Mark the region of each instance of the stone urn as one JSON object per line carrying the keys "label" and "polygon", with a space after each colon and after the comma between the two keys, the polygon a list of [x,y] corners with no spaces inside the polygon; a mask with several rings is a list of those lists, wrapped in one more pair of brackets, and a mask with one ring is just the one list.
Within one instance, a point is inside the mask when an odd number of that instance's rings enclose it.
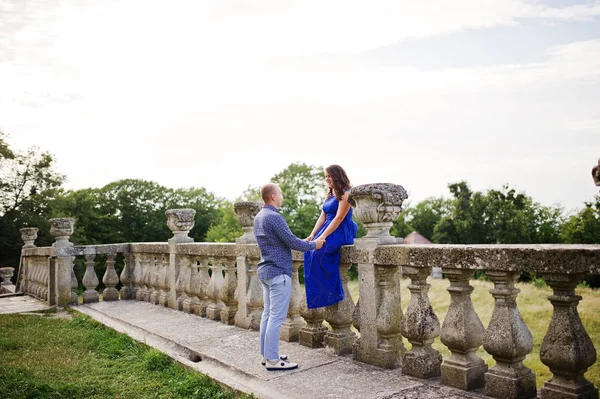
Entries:
{"label": "stone urn", "polygon": [[37,237],[37,232],[38,234],[39,229],[35,227],[30,227],[26,228],[22,228],[20,229],[21,235],[21,237],[25,244],[24,244],[23,248],[28,248],[35,247],[34,243]]}
{"label": "stone urn", "polygon": [[386,183],[374,183],[370,184],[360,185],[352,188],[350,193],[349,200],[354,209],[354,214],[359,221],[363,223],[367,231],[367,235],[355,241],[359,242],[371,242],[379,244],[394,244],[401,241],[389,234],[390,229],[402,210],[403,201],[408,198],[406,191],[401,185]]}
{"label": "stone urn", "polygon": [[181,209],[170,209],[165,212],[167,219],[167,225],[174,235],[169,241],[169,243],[182,243],[193,242],[193,238],[188,236],[189,231],[194,227],[194,219],[196,211],[190,208],[183,208]]}
{"label": "stone urn", "polygon": [[234,210],[239,221],[243,229],[243,235],[236,239],[236,243],[243,244],[252,244],[257,242],[253,232],[253,226],[254,218],[262,208],[264,204],[263,202],[253,201],[242,201],[234,204]]}
{"label": "stone urn", "polygon": [[54,218],[49,220],[51,226],[50,233],[56,240],[52,247],[63,247],[74,246],[69,240],[70,235],[72,235],[74,228],[75,219],[71,218]]}
{"label": "stone urn", "polygon": [[600,186],[600,158],[597,165],[593,167],[592,171],[592,175],[594,182],[596,186]]}
{"label": "stone urn", "polygon": [[0,285],[12,285],[11,279],[14,273],[14,268],[12,267],[1,267],[0,270],[0,277],[2,281]]}

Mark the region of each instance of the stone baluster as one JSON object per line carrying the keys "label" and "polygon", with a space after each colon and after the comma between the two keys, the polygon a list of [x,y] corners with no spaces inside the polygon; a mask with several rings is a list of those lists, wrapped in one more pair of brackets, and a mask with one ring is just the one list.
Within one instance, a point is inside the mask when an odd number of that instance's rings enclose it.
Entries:
{"label": "stone baluster", "polygon": [[27,289],[27,293],[30,293],[37,297],[37,288],[38,284],[37,279],[38,265],[35,258],[30,258],[30,262],[28,266]]}
{"label": "stone baluster", "polygon": [[[161,306],[166,306],[171,307],[170,303],[171,293],[171,277],[175,277],[176,266],[171,267],[171,254],[168,256],[162,255],[160,259],[160,274],[159,278],[160,284],[160,292],[158,296],[158,304]],[[175,280],[175,297],[172,309],[183,310],[183,297],[181,302],[178,302],[177,295],[177,280]],[[189,272],[187,265],[183,265],[184,274]],[[185,280],[181,282],[179,293],[183,292],[183,286]],[[181,274],[182,269],[180,265],[179,272]]]}
{"label": "stone baluster", "polygon": [[186,287],[187,294],[188,298],[184,301],[183,306],[183,311],[187,313],[195,313],[195,308],[197,308],[201,294],[201,287],[199,278],[199,268],[197,260],[193,259],[191,262],[189,257],[186,261],[189,263],[190,273],[189,283]]}
{"label": "stone baluster", "polygon": [[154,290],[153,284],[154,280],[154,276],[155,260],[154,256],[150,254],[144,254],[144,261],[145,265],[144,270],[145,270],[144,275],[144,279],[146,290],[144,291],[143,300],[151,303],[151,297]]}
{"label": "stone baluster", "polygon": [[220,319],[222,323],[230,325],[235,324],[235,316],[238,310],[237,291],[238,287],[236,273],[236,266],[235,259],[226,258],[223,260],[225,276],[220,292],[220,297],[224,304],[223,308],[220,312]]}
{"label": "stone baluster", "polygon": [[194,227],[195,219],[194,221],[196,211],[190,208],[170,209],[165,212],[169,229],[173,232],[174,236],[168,240],[169,248],[169,255],[167,272],[165,282],[165,289],[167,297],[165,305],[174,309],[183,310],[183,303],[187,298],[185,291],[186,278],[190,278],[189,262],[182,275],[181,265],[178,271],[177,244],[193,242],[193,238],[188,236],[189,231]]}
{"label": "stone baluster", "polygon": [[543,385],[540,390],[542,399],[569,398],[598,398],[598,389],[589,381],[585,379],[584,374],[587,370],[596,360],[596,350],[580,319],[577,309],[581,296],[575,294],[575,287],[583,278],[583,273],[570,274],[548,273],[542,273],[543,278],[553,290],[553,295],[548,297],[553,307],[553,314],[546,334],[543,339],[540,349],[540,360],[553,372],[553,377]]}
{"label": "stone baluster", "polygon": [[471,294],[473,287],[468,283],[475,270],[448,268],[444,267],[443,272],[450,281],[450,285],[447,289],[451,297],[449,308],[441,330],[441,342],[448,347],[451,352],[450,357],[444,360],[441,371],[442,377],[442,382],[446,385],[465,390],[473,390],[484,386],[484,375],[488,368],[486,364],[476,355],[476,351],[483,342],[485,331],[482,323],[474,309],[471,299]]}
{"label": "stone baluster", "polygon": [[50,233],[55,239],[53,246],[55,254],[58,258],[56,264],[56,299],[55,303],[59,306],[74,305],[78,304],[78,297],[72,286],[77,287],[77,281],[73,270],[74,264],[73,262],[75,257],[71,255],[69,249],[73,247],[73,243],[68,240],[73,231],[75,220],[71,218],[54,218],[49,220],[51,226]]}
{"label": "stone baluster", "polygon": [[150,303],[155,304],[155,305],[159,303],[160,294],[163,289],[162,284],[164,280],[161,280],[161,271],[162,261],[158,255],[154,255],[153,260],[151,264],[151,272],[150,277],[151,281],[150,284],[152,289],[150,295]]}
{"label": "stone baluster", "polygon": [[352,322],[352,317],[355,306],[348,289],[348,283],[349,279],[348,272],[352,263],[344,263],[340,262],[339,268],[344,292],[344,299],[336,304],[326,307],[324,315],[325,319],[330,325],[333,328],[325,334],[325,345],[333,349],[335,354],[340,355],[351,354],[353,350],[353,346],[356,339],[356,334],[351,330]]}
{"label": "stone baluster", "polygon": [[99,302],[99,294],[96,288],[99,284],[99,280],[96,274],[94,266],[95,253],[90,253],[85,255],[86,261],[86,270],[82,282],[86,289],[86,290],[83,294],[83,302],[86,303]]}
{"label": "stone baluster", "polygon": [[175,286],[177,305],[177,309],[181,311],[183,310],[183,306],[186,299],[189,303],[189,298],[186,291],[189,291],[189,287],[191,275],[191,270],[189,262],[189,258],[185,256],[181,256],[179,259],[177,271],[177,277],[175,281]]}
{"label": "stone baluster", "polygon": [[42,279],[41,277],[42,286],[42,290],[41,297],[50,304],[51,297],[50,299],[49,294],[49,283],[50,285],[49,276],[49,268],[47,262],[46,264],[45,262],[43,267],[41,267],[41,271]]}
{"label": "stone baluster", "polygon": [[207,295],[210,300],[210,304],[206,307],[206,317],[212,320],[220,320],[220,313],[223,309],[225,305],[224,304],[220,297],[220,293],[224,282],[223,271],[224,268],[221,262],[221,259],[217,259],[213,258],[211,267],[210,268],[212,272],[210,281],[208,287]]}
{"label": "stone baluster", "polygon": [[516,399],[521,399],[535,398],[537,394],[535,374],[523,364],[523,360],[533,347],[533,338],[517,307],[516,298],[520,290],[514,287],[520,273],[516,271],[500,271],[488,270],[486,274],[494,284],[494,288],[489,291],[495,299],[495,304],[492,316],[484,336],[484,349],[493,356],[497,364],[485,374],[485,390],[486,396],[497,398]]}
{"label": "stone baluster", "polygon": [[125,253],[123,259],[124,263],[124,267],[121,273],[120,277],[120,281],[122,285],[120,292],[120,298],[124,300],[135,299],[135,289],[133,285],[134,276],[133,267],[134,267],[133,258],[130,253]]}
{"label": "stone baluster", "polygon": [[31,260],[30,262],[31,257],[22,257],[22,271],[20,272],[20,276],[18,276],[17,287],[17,291],[21,290],[20,291],[24,293],[29,293],[30,270],[31,266],[30,267]]}
{"label": "stone baluster", "polygon": [[302,298],[302,290],[300,284],[298,271],[303,262],[294,260],[292,263],[292,291],[287,317],[282,326],[280,336],[281,341],[296,342],[299,338],[299,332],[305,323],[300,314],[300,310]]}
{"label": "stone baluster", "polygon": [[106,270],[102,280],[106,287],[103,291],[103,301],[113,301],[119,299],[119,291],[115,288],[119,281],[119,277],[115,269],[115,263],[116,253],[108,253],[106,256]]}
{"label": "stone baluster", "polygon": [[399,274],[399,265],[387,264],[375,264],[374,253],[377,246],[400,243],[402,241],[390,235],[389,230],[401,212],[403,202],[408,196],[405,189],[399,185],[384,183],[376,183],[353,187],[350,193],[349,202],[354,208],[354,215],[365,227],[367,233],[364,237],[355,240],[355,247],[364,254],[358,264],[359,280],[359,295],[361,299],[353,315],[353,322],[360,330],[361,336],[353,347],[354,359],[385,368],[395,368],[401,365],[404,348],[401,341],[400,328],[402,320],[402,313],[400,305]]}
{"label": "stone baluster", "polygon": [[202,317],[206,317],[206,310],[210,302],[208,295],[208,291],[211,278],[209,274],[209,262],[208,257],[204,256],[200,256],[198,262],[199,262],[198,269],[199,277],[198,275],[200,295],[199,296],[199,301],[197,306],[194,310],[195,314]]}
{"label": "stone baluster", "polygon": [[250,257],[248,260],[248,269],[249,283],[247,295],[247,300],[249,324],[249,328],[256,331],[260,330],[261,319],[264,306],[263,289],[262,285],[258,279],[257,270],[259,259]]}
{"label": "stone baluster", "polygon": [[134,257],[136,265],[134,269],[134,273],[137,286],[135,297],[137,301],[144,301],[145,296],[148,291],[145,278],[147,269],[147,265],[144,254],[139,253],[135,253]]}
{"label": "stone baluster", "polygon": [[408,287],[411,293],[410,302],[403,320],[401,332],[412,345],[412,349],[404,354],[402,365],[402,373],[419,378],[426,379],[440,376],[441,372],[442,355],[432,347],[433,340],[440,335],[440,323],[429,301],[428,294],[430,286],[426,281],[431,272],[431,267],[420,268],[403,266],[403,274],[411,279],[411,283]]}
{"label": "stone baluster", "polygon": [[324,308],[319,308],[309,309],[307,305],[305,292],[303,292],[301,302],[300,313],[307,324],[299,330],[299,344],[305,346],[312,348],[319,348],[324,347],[324,337],[328,330],[328,328],[323,324],[324,318]]}

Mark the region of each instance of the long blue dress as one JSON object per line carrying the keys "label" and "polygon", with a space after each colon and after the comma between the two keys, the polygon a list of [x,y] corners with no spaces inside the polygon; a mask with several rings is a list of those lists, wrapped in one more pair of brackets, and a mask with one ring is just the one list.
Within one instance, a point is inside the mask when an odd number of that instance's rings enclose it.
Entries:
{"label": "long blue dress", "polygon": [[[342,245],[351,245],[356,237],[358,226],[352,219],[352,208],[350,208],[344,219],[336,229],[326,238],[326,242],[321,249],[304,252],[304,272],[307,303],[308,308],[315,308],[329,306],[344,299],[344,293],[341,278],[339,271],[340,249]],[[321,235],[335,217],[339,206],[339,200],[333,195],[325,200],[322,208],[326,216],[326,220],[315,236],[315,239]]]}

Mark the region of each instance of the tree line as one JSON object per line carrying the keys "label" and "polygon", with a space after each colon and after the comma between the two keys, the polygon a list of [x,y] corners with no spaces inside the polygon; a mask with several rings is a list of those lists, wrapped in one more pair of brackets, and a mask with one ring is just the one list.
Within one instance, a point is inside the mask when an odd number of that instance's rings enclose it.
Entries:
{"label": "tree line", "polygon": [[[0,130],[0,266],[17,266],[22,245],[19,228],[31,226],[39,228],[37,245],[45,246],[53,244],[48,219],[55,217],[72,217],[76,219],[75,230],[70,241],[82,245],[127,242],[164,242],[173,235],[166,225],[165,210],[175,208],[192,208],[196,210],[195,225],[189,234],[195,241],[232,242],[243,233],[234,211],[232,201],[221,198],[201,187],[172,189],[154,182],[137,179],[124,179],[96,188],[69,190],[63,188],[65,177],[54,170],[56,161],[53,155],[35,148],[20,152],[10,148],[5,135]],[[403,212],[390,231],[395,236],[404,237],[415,230],[435,243],[473,244],[600,243],[600,195],[584,203],[582,209],[567,215],[561,206],[543,206],[528,195],[507,185],[483,192],[472,190],[466,181],[448,184],[449,195],[429,198],[414,204],[407,200]],[[303,238],[309,235],[319,214],[326,192],[323,167],[292,162],[288,167],[272,176],[271,180],[281,186],[284,196],[281,212],[296,235]],[[259,187],[249,187],[236,200],[259,200]],[[359,237],[366,232],[359,221]]]}

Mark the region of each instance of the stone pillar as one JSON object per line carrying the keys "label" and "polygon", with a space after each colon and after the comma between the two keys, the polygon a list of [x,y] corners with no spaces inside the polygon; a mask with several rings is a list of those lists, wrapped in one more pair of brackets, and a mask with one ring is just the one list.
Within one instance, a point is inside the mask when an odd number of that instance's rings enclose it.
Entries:
{"label": "stone pillar", "polygon": [[353,349],[355,359],[384,368],[395,368],[401,365],[404,348],[401,340],[400,329],[402,318],[400,303],[399,276],[399,265],[377,265],[373,262],[376,246],[401,243],[403,239],[397,239],[389,234],[390,228],[401,212],[403,202],[408,196],[403,186],[386,183],[377,183],[357,186],[351,189],[349,201],[354,208],[354,214],[358,220],[362,222],[367,231],[367,235],[355,241],[355,247],[364,253],[363,262],[358,263],[360,304],[358,304],[353,317],[355,326],[359,326],[361,335]]}
{"label": "stone pillar", "polygon": [[572,274],[542,273],[543,278],[555,293],[548,297],[553,307],[553,313],[548,330],[543,339],[540,349],[540,359],[553,373],[552,379],[544,384],[540,390],[542,399],[575,398],[598,398],[598,389],[590,382],[585,379],[584,374],[587,370],[596,360],[596,350],[578,315],[577,306],[582,297],[575,294],[575,287],[585,277],[583,273]]}
{"label": "stone pillar", "polygon": [[[27,257],[22,257],[20,269],[16,272],[18,273],[17,278],[15,291],[17,292],[20,291],[27,292],[27,275],[28,261]],[[37,233],[40,229],[33,227],[26,228],[20,228],[21,237],[24,242],[22,249],[32,248],[35,247],[34,241],[37,237]]]}
{"label": "stone pillar", "polygon": [[236,274],[235,269],[236,271],[235,259],[230,259],[226,258],[223,260],[224,270],[225,274],[223,284],[220,291],[220,297],[224,304],[224,306],[220,312],[220,319],[222,323],[230,325],[235,324],[235,318],[238,308],[238,302],[236,293],[238,287]]}
{"label": "stone pillar", "polygon": [[485,390],[486,396],[503,399],[522,399],[535,398],[537,395],[535,374],[523,364],[523,360],[533,347],[533,338],[517,307],[516,298],[520,290],[514,287],[520,273],[516,271],[501,271],[487,270],[487,277],[494,282],[494,288],[489,291],[495,299],[493,314],[484,336],[484,349],[493,356],[497,364],[485,374]]}
{"label": "stone pillar", "polygon": [[447,289],[451,297],[449,308],[442,326],[441,337],[442,343],[447,346],[452,353],[449,358],[443,362],[441,371],[442,382],[446,385],[465,390],[473,390],[484,386],[484,375],[488,368],[486,364],[476,355],[476,351],[483,342],[485,331],[483,325],[474,309],[470,296],[473,289],[468,280],[473,276],[475,270],[448,268],[443,268],[443,272],[450,281],[450,285]]}
{"label": "stone pillar", "polygon": [[182,303],[178,302],[176,285],[177,269],[177,259],[176,244],[183,243],[194,242],[193,238],[188,236],[189,231],[194,227],[194,219],[196,211],[190,208],[183,208],[181,209],[170,209],[165,212],[169,229],[173,232],[174,236],[168,240],[169,246],[169,263],[166,276],[165,277],[166,281],[164,305],[172,308],[181,310],[180,306]]}
{"label": "stone pillar", "polygon": [[302,290],[300,286],[298,271],[303,262],[294,260],[292,263],[292,292],[288,309],[287,317],[282,326],[280,336],[281,340],[289,342],[295,342],[299,340],[299,333],[301,329],[305,324],[305,323],[300,314],[300,310],[302,297]]}
{"label": "stone pillar", "polygon": [[428,299],[428,293],[430,286],[426,281],[431,271],[431,267],[421,268],[403,266],[403,274],[411,279],[411,283],[408,287],[411,293],[410,302],[403,320],[401,332],[412,345],[412,349],[404,354],[402,365],[402,373],[419,378],[424,379],[441,376],[442,355],[432,347],[433,340],[440,335],[440,323]]}
{"label": "stone pillar", "polygon": [[221,263],[220,259],[215,259],[213,258],[211,267],[210,268],[212,272],[208,287],[207,294],[210,302],[206,309],[206,317],[212,320],[220,320],[220,312],[225,306],[220,297],[220,293],[224,282],[223,271],[224,267]]}
{"label": "stone pillar", "polygon": [[135,299],[139,301],[144,301],[148,290],[147,282],[146,278],[147,268],[147,263],[144,254],[134,254],[135,264],[134,275],[136,280],[137,288],[135,295]]}
{"label": "stone pillar", "polygon": [[94,261],[96,254],[94,253],[90,253],[85,255],[86,261],[86,270],[82,282],[86,289],[86,290],[83,294],[83,302],[88,303],[99,302],[99,294],[96,288],[99,284],[99,280],[96,274],[94,267]]}
{"label": "stone pillar", "polygon": [[119,299],[119,292],[115,287],[119,281],[119,277],[116,272],[115,267],[115,263],[116,253],[110,253],[105,256],[107,257],[106,264],[106,270],[102,280],[106,287],[103,292],[103,301],[113,301]]}
{"label": "stone pillar", "polygon": [[338,355],[342,355],[351,354],[353,350],[353,346],[356,340],[356,334],[351,330],[352,322],[352,316],[355,306],[354,302],[348,290],[348,279],[349,281],[348,271],[351,267],[351,263],[344,263],[340,262],[339,268],[344,292],[344,299],[336,304],[326,307],[324,317],[333,329],[326,333],[325,340],[325,345],[333,349],[334,353]]}
{"label": "stone pillar", "polygon": [[324,308],[309,309],[307,306],[305,293],[302,293],[302,299],[300,313],[306,322],[306,324],[299,332],[299,344],[305,346],[312,348],[322,348],[324,345],[324,339],[325,335],[328,330],[324,324],[323,326],[324,316]]}
{"label": "stone pillar", "polygon": [[124,256],[124,267],[121,273],[120,277],[120,281],[122,285],[120,292],[120,297],[124,300],[135,299],[135,290],[133,286],[133,277],[134,273],[132,271],[133,267],[134,267],[132,254],[126,253]]}
{"label": "stone pillar", "polygon": [[78,297],[76,293],[73,289],[73,279],[77,287],[77,281],[73,269],[73,262],[75,257],[69,253],[69,249],[73,247],[73,243],[68,240],[73,231],[75,220],[71,218],[54,218],[49,220],[51,226],[50,233],[56,239],[52,246],[57,257],[56,264],[56,273],[55,277],[56,281],[56,298],[55,303],[59,306],[66,306],[71,304],[78,305]]}
{"label": "stone pillar", "polygon": [[253,233],[253,222],[256,215],[265,204],[262,202],[242,201],[244,202],[236,202],[234,205],[234,210],[239,221],[243,229],[243,235],[235,240],[237,244],[256,244],[256,239]]}
{"label": "stone pillar", "polygon": [[13,285],[12,284],[11,279],[14,273],[14,267],[1,267],[0,270],[0,277],[2,281],[0,285],[5,286]]}
{"label": "stone pillar", "polygon": [[152,257],[152,260],[150,274],[150,282],[151,290],[149,290],[150,294],[150,303],[155,305],[159,303],[160,294],[164,280],[161,280],[162,266],[162,261],[155,253]]}

